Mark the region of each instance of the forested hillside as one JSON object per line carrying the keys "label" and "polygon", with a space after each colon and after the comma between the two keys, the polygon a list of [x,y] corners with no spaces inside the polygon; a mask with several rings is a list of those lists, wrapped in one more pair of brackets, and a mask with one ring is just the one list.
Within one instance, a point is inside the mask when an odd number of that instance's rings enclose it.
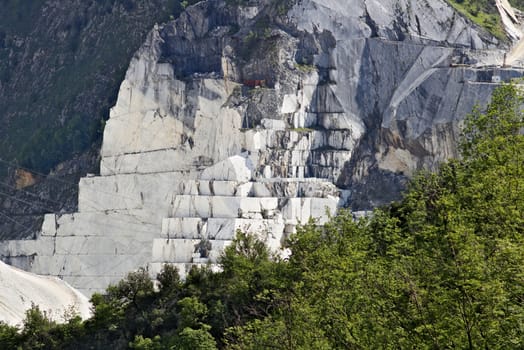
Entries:
{"label": "forested hillside", "polygon": [[240,233],[234,244],[225,251],[221,261],[223,271],[218,273],[205,269],[194,269],[184,282],[180,280],[175,270],[167,266],[157,278],[157,290],[144,270],[132,273],[117,285],[109,288],[106,295],[93,295],[94,317],[84,323],[74,317],[67,325],[57,325],[45,319],[37,308],[28,312],[26,322],[21,332],[5,325],[0,325],[0,348],[45,349],[217,349],[379,349],[383,348],[420,349],[458,348],[463,349],[511,349],[524,347],[524,190],[524,144],[521,88],[507,84],[496,91],[485,113],[475,110],[466,120],[461,144],[462,158],[442,165],[437,173],[421,173],[412,182],[402,201],[375,211],[372,216],[355,221],[348,212],[342,212],[321,228],[310,222],[287,242],[292,253],[288,260],[272,256],[262,243]]}

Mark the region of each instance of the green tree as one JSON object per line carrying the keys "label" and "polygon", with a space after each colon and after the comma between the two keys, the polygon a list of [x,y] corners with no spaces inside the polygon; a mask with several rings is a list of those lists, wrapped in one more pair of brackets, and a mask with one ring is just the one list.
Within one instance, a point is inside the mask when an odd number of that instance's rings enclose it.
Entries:
{"label": "green tree", "polygon": [[292,253],[288,262],[277,262],[282,271],[283,287],[270,297],[270,315],[229,329],[226,335],[229,349],[253,349],[260,348],[293,349],[432,348],[501,349],[523,347],[524,329],[524,198],[522,169],[524,157],[523,120],[521,111],[522,99],[517,86],[505,85],[493,93],[492,101],[484,113],[476,110],[466,118],[462,146],[463,158],[445,163],[437,173],[422,173],[414,179],[401,202],[376,211],[372,217],[355,222],[349,213],[342,212],[323,228],[307,224],[288,242]]}
{"label": "green tree", "polygon": [[184,329],[180,332],[179,337],[173,348],[173,349],[178,350],[213,350],[217,349],[216,342],[212,335],[208,331],[207,327],[199,329],[193,329],[188,327]]}
{"label": "green tree", "polygon": [[17,327],[11,326],[5,323],[0,321],[0,349],[16,349],[20,341],[19,330]]}
{"label": "green tree", "polygon": [[57,325],[49,319],[45,312],[42,312],[37,305],[33,304],[31,308],[27,310],[25,314],[26,316],[23,322],[23,328],[21,333],[22,345],[22,349],[47,349],[56,347],[58,340],[52,336],[52,329]]}
{"label": "green tree", "polygon": [[129,347],[132,349],[143,350],[161,350],[163,349],[160,336],[155,336],[153,339],[149,338],[145,338],[141,335],[137,335],[136,337],[135,335],[134,341],[129,343]]}
{"label": "green tree", "polygon": [[[513,348],[522,346],[522,331],[524,312],[522,306],[524,266],[524,231],[524,197],[520,190],[524,184],[522,176],[522,160],[524,156],[524,141],[522,133],[522,99],[517,86],[507,85],[496,90],[485,113],[475,110],[465,121],[464,135],[461,144],[463,158],[459,161],[449,161],[436,174],[421,173],[413,182],[403,201],[396,207],[390,207],[387,214],[398,220],[399,235],[384,245],[387,259],[390,267],[389,276],[396,276],[394,283],[380,283],[380,289],[386,292],[380,297],[397,296],[390,299],[400,312],[397,327],[404,329],[413,340],[429,347],[490,348]],[[383,229],[375,227],[375,235]]]}

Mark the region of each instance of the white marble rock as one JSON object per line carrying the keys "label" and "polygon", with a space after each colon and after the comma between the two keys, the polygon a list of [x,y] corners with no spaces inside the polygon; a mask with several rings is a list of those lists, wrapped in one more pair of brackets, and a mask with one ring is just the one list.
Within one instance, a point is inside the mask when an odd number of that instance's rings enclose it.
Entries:
{"label": "white marble rock", "polygon": [[[161,26],[155,26],[131,61],[105,127],[101,153],[100,176],[82,178],[79,184],[78,213],[46,214],[40,235],[35,241],[1,242],[0,254],[14,264],[33,272],[62,277],[87,295],[102,290],[109,283],[114,283],[139,267],[149,266],[152,278],[167,262],[175,265],[184,277],[193,266],[218,268],[220,254],[233,240],[238,229],[259,236],[276,253],[283,239],[296,231],[296,225],[313,219],[321,225],[354,195],[355,187],[342,190],[333,185],[351,179],[351,183],[372,185],[373,168],[392,175],[411,174],[422,167],[433,168],[438,162],[457,155],[454,141],[461,119],[477,101],[487,102],[496,83],[478,81],[484,66],[502,63],[503,52],[496,39],[480,32],[442,0],[304,0],[296,3],[287,14],[294,31],[278,30],[278,55],[257,57],[257,62],[238,63],[230,40],[205,17],[209,10],[221,12],[228,7],[205,1],[191,7],[191,13]],[[228,16],[246,32],[263,7],[251,4]],[[273,83],[255,88],[246,87],[246,75],[264,70],[270,57]],[[174,58],[175,64],[165,62],[165,48],[182,37],[186,39],[182,48],[184,59]],[[194,73],[195,53],[210,54],[208,73]],[[450,62],[457,52],[471,60],[471,67],[452,68]],[[496,71],[503,81],[522,75],[522,69],[501,68]],[[307,62],[298,62],[301,51],[308,52]],[[209,47],[207,38],[224,47]]]}

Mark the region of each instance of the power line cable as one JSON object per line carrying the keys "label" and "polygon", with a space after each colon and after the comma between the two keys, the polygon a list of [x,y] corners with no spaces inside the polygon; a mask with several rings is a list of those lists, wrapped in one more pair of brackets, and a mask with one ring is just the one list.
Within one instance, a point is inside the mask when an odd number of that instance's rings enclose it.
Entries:
{"label": "power line cable", "polygon": [[[121,209],[124,210],[141,210],[156,214],[156,211],[147,207],[143,206],[149,204],[154,208],[159,204],[155,201],[146,201],[141,198],[127,196],[114,192],[109,192],[96,189],[91,186],[86,191],[101,193],[114,197],[118,197],[138,203],[140,207],[128,209]],[[83,199],[83,203],[93,210],[83,210],[79,213],[103,213],[107,211],[99,208],[96,202],[84,197]],[[50,213],[57,214],[55,208],[50,208],[41,204],[35,204],[39,207],[45,209]],[[56,179],[51,177],[50,180],[77,186],[76,184],[62,179]],[[3,193],[4,196],[9,196],[14,200],[19,201],[28,205],[33,205],[30,203],[7,194]],[[46,175],[25,167],[20,167],[23,169],[45,177]],[[122,219],[112,218],[112,220],[130,225],[130,222]],[[146,233],[150,234],[155,232],[147,231],[141,231],[129,229],[129,231],[141,233]],[[16,166],[18,165],[0,158],[0,162]],[[133,217],[137,220],[137,224],[146,224],[139,221],[139,218]],[[111,225],[109,226],[118,227],[115,225]],[[115,209],[113,210],[117,211],[120,209]],[[169,216],[166,212],[166,217]],[[40,197],[33,195],[40,199]],[[118,175],[117,173],[112,175]]]}
{"label": "power line cable", "polygon": [[[139,230],[128,227],[116,225],[111,223],[105,222],[104,227],[116,228],[125,231],[143,234],[156,235],[160,233],[156,230]],[[27,226],[1,212],[0,211],[0,215],[4,217],[13,223],[25,229],[25,231],[21,231],[22,235],[29,231],[34,230],[34,229]],[[131,222],[114,217],[110,219],[113,221],[120,222],[123,224],[129,225],[132,224]],[[140,222],[136,222],[136,224],[150,225],[152,224]],[[90,220],[87,222],[88,224],[96,222],[93,220]],[[101,213],[100,211],[93,211],[93,212],[86,212],[88,213],[92,213],[94,212]],[[93,237],[97,237],[95,234]]]}
{"label": "power line cable", "polygon": [[[135,229],[128,227],[132,222],[119,219],[113,216],[110,221],[114,221],[119,222],[126,225],[119,226],[119,225],[106,222],[102,223],[104,227],[115,228],[121,230],[124,232],[131,232],[143,234],[154,235],[160,234],[159,230],[141,230]],[[27,229],[21,233],[24,234],[29,231],[34,229],[27,226],[12,218],[1,212],[0,211],[0,215],[21,227]],[[136,222],[137,225],[153,225],[151,224],[139,222]],[[88,220],[86,224],[96,223],[96,220]],[[93,235],[94,238],[99,236]],[[96,213],[102,213],[101,211]],[[87,213],[92,213],[91,211]],[[74,236],[74,234],[71,235]]]}
{"label": "power line cable", "polygon": [[19,189],[6,183],[2,181],[0,181],[0,185],[4,186],[12,190],[19,191],[20,191],[32,197],[38,198],[39,199],[43,201],[51,202],[58,205],[62,205],[64,203],[62,203],[46,197],[41,197],[41,196],[22,189]]}
{"label": "power line cable", "polygon": [[[31,207],[37,206],[47,211],[51,208],[42,205],[42,204],[36,202],[32,203],[19,198],[13,196],[8,194],[1,191],[0,192],[0,196],[8,197],[9,198],[13,200],[27,205]],[[52,209],[51,212],[53,212],[56,210]]]}
{"label": "power line cable", "polygon": [[[12,199],[19,202],[32,206],[38,206],[43,209],[44,209],[50,213],[56,213],[56,210],[54,209],[39,203],[32,203],[15,197],[9,194],[0,191],[0,195],[3,195]],[[84,197],[83,201],[92,203],[96,205],[91,205],[88,203],[84,203],[93,210],[89,211],[84,210],[82,213],[90,213],[103,212],[104,210],[99,209],[95,202]],[[109,192],[93,189],[89,189],[92,191],[107,194],[107,195],[119,197],[135,201],[138,199],[130,197],[121,195],[113,192]],[[143,207],[144,202],[142,200],[140,208],[131,208],[130,210],[142,210],[148,212],[154,213],[155,211],[151,209]],[[11,188],[15,188],[13,187],[2,182],[1,183]],[[129,223],[128,221],[118,220],[125,223]],[[156,204],[156,202],[149,202],[152,204]],[[34,195],[26,191],[23,192]],[[58,201],[54,203],[60,204]],[[124,210],[128,210],[130,209],[122,209]],[[37,196],[40,200],[41,198]]]}
{"label": "power line cable", "polygon": [[[12,199],[30,206],[33,206],[33,203],[28,202],[14,197],[10,195],[0,191],[0,195],[11,198]],[[133,232],[142,233],[154,233],[153,231],[135,230],[136,229],[125,228],[128,230]],[[114,221],[121,222],[121,223],[129,225],[130,221],[120,219],[113,217],[112,220]],[[39,206],[43,209],[44,209],[50,213],[55,213],[55,211],[51,208],[36,204]],[[99,210],[94,210],[92,211],[85,211],[82,213],[104,213]],[[122,228],[122,227],[115,225],[109,225],[107,223],[103,225],[116,228]],[[143,225],[147,224],[142,222],[137,222],[137,224],[145,224]],[[15,219],[11,219],[12,222]],[[142,209],[137,209],[140,210],[144,210]],[[93,209],[95,209],[94,206]]]}
{"label": "power line cable", "polygon": [[[52,213],[56,214],[55,210],[51,208],[38,203],[32,203],[12,196],[6,193],[0,191],[0,195],[10,198],[15,201],[23,203],[30,206],[39,206],[40,208],[45,209],[48,213]],[[121,226],[105,223],[104,226],[116,228],[138,233],[155,234],[159,231],[152,231],[140,230],[132,229],[128,227]],[[80,213],[88,213],[86,214],[94,213],[107,214],[86,202],[86,204],[94,210],[90,211],[83,211]],[[111,220],[127,225],[133,224],[131,220],[127,220],[121,219],[117,217],[112,217]],[[151,223],[141,222],[137,217],[128,214],[130,218],[134,220],[136,225],[152,225]],[[153,212],[152,210],[144,208],[136,208],[135,210],[143,210],[147,212]],[[87,223],[93,223],[96,221],[92,220]],[[16,220],[12,219],[10,221],[16,222]],[[94,203],[93,201],[88,200],[86,201]],[[134,209],[124,209],[127,210],[132,210]],[[23,226],[22,224],[18,223],[18,224]]]}
{"label": "power line cable", "polygon": [[[25,167],[19,167],[20,168],[38,175],[45,177],[49,180],[58,182],[65,183],[72,186],[78,186],[78,183],[74,183],[69,181],[56,178],[52,177],[48,177],[46,175]],[[138,199],[133,197],[123,195],[115,192],[108,192],[93,188],[89,188],[88,191],[104,194],[115,197],[119,197],[125,199],[135,201]],[[18,165],[0,158],[0,162],[8,164],[12,166],[17,167]],[[152,201],[147,201],[141,200],[142,204],[151,204],[154,206],[156,203]],[[121,175],[119,174],[113,173],[112,175]],[[139,175],[141,174],[136,174]]]}
{"label": "power line cable", "polygon": [[2,212],[0,212],[0,216],[2,216],[4,217],[15,224],[16,224],[26,229],[26,230],[21,233],[22,235],[31,230],[33,230],[33,229],[15,220]]}

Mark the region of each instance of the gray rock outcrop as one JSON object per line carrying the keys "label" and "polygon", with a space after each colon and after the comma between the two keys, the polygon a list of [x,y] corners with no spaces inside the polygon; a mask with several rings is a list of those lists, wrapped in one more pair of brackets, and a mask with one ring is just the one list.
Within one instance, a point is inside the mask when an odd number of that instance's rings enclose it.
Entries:
{"label": "gray rock outcrop", "polygon": [[165,263],[175,263],[184,274],[191,265],[213,263],[238,229],[257,234],[275,250],[298,223],[314,218],[321,224],[341,205],[360,211],[397,199],[406,179],[420,168],[435,168],[440,161],[456,155],[456,138],[461,120],[476,103],[485,103],[498,83],[522,76],[522,68],[502,68],[504,50],[496,40],[468,23],[443,1],[397,0],[303,0],[292,6],[286,2],[259,0],[240,6],[209,0],[188,8],[179,19],[154,28],[132,61],[105,129],[99,176],[84,177],[80,182],[78,214],[47,215],[38,241],[12,241],[0,245],[0,254],[10,263],[38,273],[60,276],[87,294],[99,291],[139,266],[149,266],[152,275]]}

